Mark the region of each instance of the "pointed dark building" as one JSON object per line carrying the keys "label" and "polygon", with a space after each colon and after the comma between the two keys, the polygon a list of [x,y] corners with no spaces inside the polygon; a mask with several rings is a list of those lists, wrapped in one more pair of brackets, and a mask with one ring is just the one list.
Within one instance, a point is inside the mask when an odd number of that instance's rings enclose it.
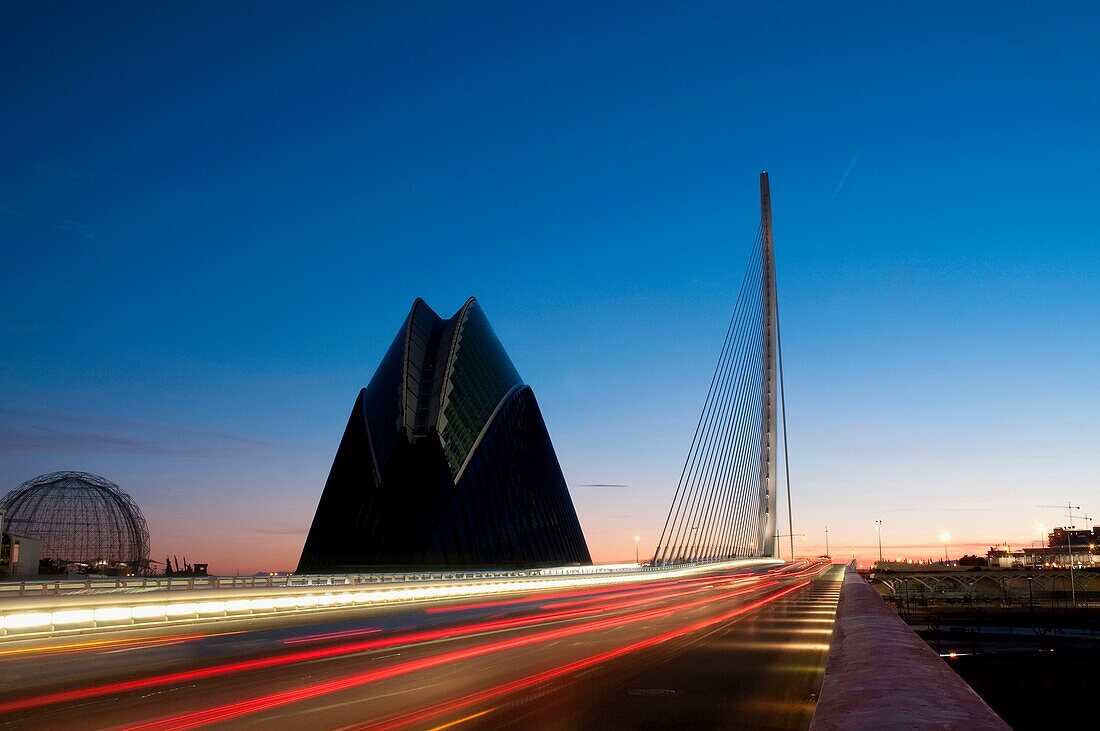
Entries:
{"label": "pointed dark building", "polygon": [[471,297],[453,317],[443,320],[422,300],[418,298],[367,387],[360,391],[334,461],[300,559],[298,573],[422,567],[529,567],[592,562],[536,398],[520,377],[475,299]]}

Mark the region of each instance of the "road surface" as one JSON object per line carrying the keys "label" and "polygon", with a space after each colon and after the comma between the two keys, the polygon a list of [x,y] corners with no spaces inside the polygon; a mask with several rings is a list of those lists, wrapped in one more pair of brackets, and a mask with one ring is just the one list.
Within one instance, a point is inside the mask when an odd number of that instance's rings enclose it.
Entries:
{"label": "road surface", "polygon": [[270,617],[183,628],[145,628],[65,639],[5,641],[0,648],[0,729],[181,729],[206,727],[283,729],[514,728],[538,729],[691,728],[807,728],[823,671],[839,591],[840,569],[807,562],[780,567],[719,571],[675,580],[393,607],[336,610],[304,616]]}

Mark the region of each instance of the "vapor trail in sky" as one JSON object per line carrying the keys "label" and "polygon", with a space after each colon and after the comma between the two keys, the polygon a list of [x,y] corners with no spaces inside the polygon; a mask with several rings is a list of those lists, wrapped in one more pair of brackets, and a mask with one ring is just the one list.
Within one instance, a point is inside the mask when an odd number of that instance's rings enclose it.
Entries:
{"label": "vapor trail in sky", "polygon": [[849,176],[859,159],[864,149],[865,145],[861,145],[859,149],[849,163],[830,199],[830,202],[836,198],[844,186]]}

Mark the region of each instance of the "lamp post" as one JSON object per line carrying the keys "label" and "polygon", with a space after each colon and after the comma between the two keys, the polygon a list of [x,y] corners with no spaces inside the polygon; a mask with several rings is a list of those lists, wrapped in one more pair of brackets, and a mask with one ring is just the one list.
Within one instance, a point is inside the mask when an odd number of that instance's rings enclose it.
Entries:
{"label": "lamp post", "polygon": [[[1069,552],[1069,576],[1071,592],[1071,603],[1074,610],[1076,609],[1076,599],[1074,577],[1074,560],[1072,540],[1072,533],[1076,528],[1075,522],[1066,529],[1067,544]],[[1087,515],[1079,516],[1073,513],[1073,509],[1080,509],[1080,507],[1074,507],[1070,506],[1067,516],[1072,522],[1078,517],[1083,517],[1086,523],[1086,528],[1089,518]]]}
{"label": "lamp post", "polygon": [[1042,542],[1047,531],[1047,526],[1042,523],[1038,523],[1034,526],[1039,536],[1039,541]]}
{"label": "lamp post", "polygon": [[944,562],[946,566],[949,562],[948,553],[948,543],[950,539],[950,535],[947,531],[942,531],[939,536],[944,545]]}
{"label": "lamp post", "polygon": [[[779,539],[786,537],[792,539],[791,544],[793,550],[793,538],[799,537],[805,540],[807,534],[801,533],[798,534],[777,534],[775,537],[775,547],[778,559],[781,558],[779,546],[780,546]],[[794,559],[794,555],[792,551],[791,559],[792,563]]]}
{"label": "lamp post", "polygon": [[634,536],[634,541],[636,545],[636,563],[640,565],[640,559],[639,550],[640,538],[639,534]]}
{"label": "lamp post", "polygon": [[[1081,506],[1073,506],[1071,502],[1067,501],[1065,507],[1067,511],[1066,517],[1070,523],[1065,529],[1069,554],[1069,575],[1071,594],[1071,600],[1073,608],[1076,609],[1076,600],[1074,580],[1074,561],[1072,539],[1072,531],[1075,530],[1075,520],[1082,517],[1087,523],[1090,518],[1086,515],[1078,515],[1073,512],[1076,510],[1081,510]],[[1036,507],[1049,508],[1064,507],[1059,505],[1041,505]]]}
{"label": "lamp post", "polygon": [[883,559],[882,556],[882,549],[881,528],[883,520],[879,519],[880,520],[876,520],[876,530],[878,542],[878,561],[880,565]]}
{"label": "lamp post", "polygon": [[[1076,609],[1076,601],[1074,579],[1073,573],[1074,569],[1074,561],[1071,531],[1075,529],[1075,525],[1072,525],[1067,535],[1070,556],[1070,572],[1071,594],[1073,608]],[[1080,517],[1084,519],[1086,531],[1091,518],[1089,515],[1074,516],[1071,510],[1069,518]]]}
{"label": "lamp post", "polygon": [[[1039,538],[1037,542],[1040,549],[1044,549],[1048,547],[1048,543],[1044,539],[1048,530],[1046,525],[1042,523],[1037,523],[1034,527],[1038,534]],[[1032,566],[1041,568],[1045,561],[1045,551],[1040,551],[1032,557]],[[1036,545],[1033,542],[1033,547]],[[1027,558],[1025,553],[1025,560]]]}
{"label": "lamp post", "polygon": [[825,545],[826,549],[825,553],[826,557],[832,558],[829,549],[829,540],[828,536],[829,532],[827,525],[825,527]]}

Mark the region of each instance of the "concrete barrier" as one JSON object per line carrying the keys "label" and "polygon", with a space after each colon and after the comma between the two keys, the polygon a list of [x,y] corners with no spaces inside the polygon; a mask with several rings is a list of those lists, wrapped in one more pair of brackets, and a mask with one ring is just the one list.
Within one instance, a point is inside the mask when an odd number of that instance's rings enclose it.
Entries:
{"label": "concrete barrier", "polygon": [[1009,727],[920,637],[916,635],[857,573],[849,569],[843,584],[826,672],[818,704],[811,725],[811,731],[922,729],[952,729],[1008,731]]}

